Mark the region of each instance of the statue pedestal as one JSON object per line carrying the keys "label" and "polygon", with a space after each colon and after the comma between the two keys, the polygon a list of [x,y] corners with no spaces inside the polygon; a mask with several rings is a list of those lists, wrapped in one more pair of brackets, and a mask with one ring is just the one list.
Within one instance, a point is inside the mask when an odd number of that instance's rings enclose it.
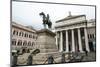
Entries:
{"label": "statue pedestal", "polygon": [[[45,64],[48,62],[44,62],[47,60],[48,56],[52,55],[55,61],[55,59],[61,56],[57,48],[56,44],[55,33],[54,33],[51,31],[47,29],[43,29],[37,32],[38,36],[37,41],[37,46],[36,44],[35,48],[40,49],[40,53],[35,56],[33,56],[33,64]],[[57,62],[59,62],[58,60]]]}
{"label": "statue pedestal", "polygon": [[37,40],[37,44],[36,48],[40,49],[40,53],[44,53],[53,52],[57,52],[58,51],[55,41],[56,41],[55,38],[55,33],[52,32],[47,29],[43,29],[37,32],[38,36]]}

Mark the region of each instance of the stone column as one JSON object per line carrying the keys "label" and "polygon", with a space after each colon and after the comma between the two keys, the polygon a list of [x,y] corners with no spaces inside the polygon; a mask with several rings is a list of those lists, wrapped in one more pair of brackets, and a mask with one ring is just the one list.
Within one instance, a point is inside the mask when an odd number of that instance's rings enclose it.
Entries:
{"label": "stone column", "polygon": [[69,48],[68,39],[68,31],[66,29],[66,52],[69,52]]}
{"label": "stone column", "polygon": [[58,33],[56,31],[56,45],[58,45]]}
{"label": "stone column", "polygon": [[60,32],[60,52],[64,51],[63,50],[63,35],[61,30]]}
{"label": "stone column", "polygon": [[82,47],[82,43],[81,37],[80,33],[81,35],[80,30],[78,27],[78,40],[79,48],[80,52],[83,52]]}
{"label": "stone column", "polygon": [[71,32],[72,30],[72,52],[75,52],[75,46],[74,35],[74,30],[72,28]]}
{"label": "stone column", "polygon": [[89,49],[88,39],[87,30],[85,27],[84,29],[85,41],[86,49],[89,53],[90,50]]}

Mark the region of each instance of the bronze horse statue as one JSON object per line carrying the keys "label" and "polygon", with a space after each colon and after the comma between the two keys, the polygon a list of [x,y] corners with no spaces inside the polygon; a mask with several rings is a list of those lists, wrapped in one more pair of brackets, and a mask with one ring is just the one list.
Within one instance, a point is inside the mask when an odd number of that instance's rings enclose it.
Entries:
{"label": "bronze horse statue", "polygon": [[52,23],[49,18],[49,14],[47,14],[47,16],[43,13],[45,12],[42,12],[38,14],[43,17],[43,21],[42,19],[43,23],[45,29],[46,28],[46,24],[47,24],[49,29],[50,28],[52,27]]}

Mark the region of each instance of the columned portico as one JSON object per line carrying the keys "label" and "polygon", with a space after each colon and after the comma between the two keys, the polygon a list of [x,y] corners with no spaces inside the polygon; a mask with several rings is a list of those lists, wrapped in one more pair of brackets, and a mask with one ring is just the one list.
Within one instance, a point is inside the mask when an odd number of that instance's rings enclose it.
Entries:
{"label": "columned portico", "polygon": [[61,51],[70,52],[79,52],[77,51],[84,52],[85,50],[86,49],[89,53],[90,50],[89,49],[88,38],[86,26],[87,21],[86,20],[86,16],[84,15],[81,15],[77,16],[68,16],[68,19],[67,16],[65,20],[65,18],[60,20],[56,21],[56,26],[55,27],[56,31],[59,31],[60,33],[59,41],[60,40],[58,43],[60,48],[59,47],[59,51],[63,52]]}
{"label": "columned portico", "polygon": [[[66,40],[66,44],[65,42],[66,47],[64,48],[66,48],[66,52],[69,52],[69,48],[70,44],[69,46],[69,40],[67,40],[71,37],[71,52],[75,52],[77,50],[74,48],[80,46],[78,47],[80,48],[76,48],[81,52],[85,52],[83,50],[82,42],[81,31],[80,30],[82,29],[78,28],[76,30],[78,33],[77,32],[78,37],[77,35],[78,39],[78,42],[76,46],[75,43],[75,37],[77,37],[73,34],[75,34],[75,30],[74,29],[69,30],[71,31],[71,36],[69,36],[68,34],[68,30],[65,31],[66,35],[66,37],[65,35],[66,39],[63,39],[63,33],[64,32],[60,31],[60,35],[59,39],[60,37],[60,42],[57,41],[59,40],[57,40],[58,39],[56,35],[56,43],[58,46],[58,43],[59,43],[59,50],[61,52],[62,52],[64,47],[63,46],[63,41]],[[85,42],[85,47],[88,52],[91,51],[89,49],[88,40],[86,28],[84,28],[84,32]],[[57,34],[58,34],[58,33],[57,32]],[[77,45],[78,45],[79,46],[77,46]]]}
{"label": "columned portico", "polygon": [[87,30],[85,27],[84,30],[85,42],[86,49],[89,53],[90,50],[89,49],[88,39]]}

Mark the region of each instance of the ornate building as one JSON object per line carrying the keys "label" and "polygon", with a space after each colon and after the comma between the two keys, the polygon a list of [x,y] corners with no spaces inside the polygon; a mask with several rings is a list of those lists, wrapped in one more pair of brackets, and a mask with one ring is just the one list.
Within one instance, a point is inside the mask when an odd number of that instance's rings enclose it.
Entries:
{"label": "ornate building", "polygon": [[89,22],[87,20],[85,15],[77,15],[75,16],[70,14],[70,15],[60,20],[56,21],[55,27],[56,37],[56,43],[58,46],[59,51],[62,52],[62,51],[69,52],[76,52],[78,51],[83,52],[87,50],[88,52],[93,51],[95,51],[95,44],[96,46],[95,41],[95,37],[96,39],[95,34],[95,21]]}
{"label": "ornate building", "polygon": [[12,24],[12,45],[11,43],[12,47],[11,45],[12,49],[12,53],[14,51],[27,52],[29,52],[32,48],[33,50],[36,44],[36,41],[37,37],[36,30],[31,27],[24,26],[16,23],[14,21]]}

